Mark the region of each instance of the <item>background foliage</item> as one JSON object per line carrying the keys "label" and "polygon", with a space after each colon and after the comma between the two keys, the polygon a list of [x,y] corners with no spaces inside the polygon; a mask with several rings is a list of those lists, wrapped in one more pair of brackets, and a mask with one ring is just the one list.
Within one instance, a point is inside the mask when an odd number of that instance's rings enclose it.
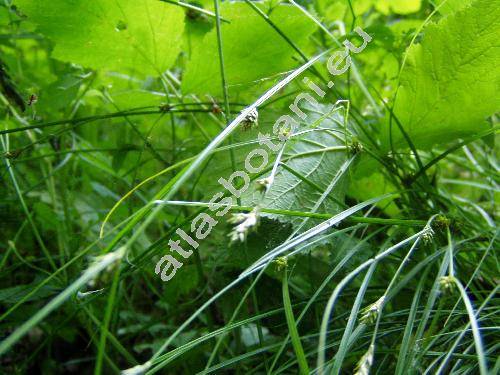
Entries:
{"label": "background foliage", "polygon": [[[421,0],[199,1],[121,0],[5,0],[0,3],[0,127],[1,154],[0,363],[1,373],[116,373],[129,368],[129,373],[398,373],[498,374],[498,243],[496,222],[499,178],[495,144],[499,109],[500,9],[496,1]],[[220,187],[216,180],[243,168],[246,154],[256,147],[258,132],[269,132],[278,117],[287,113],[296,94],[308,89],[301,79],[306,76],[328,92],[319,105],[304,108],[308,116],[261,175],[253,175],[251,188],[233,208],[233,214],[260,206],[259,223],[243,242],[230,243],[231,224],[226,216],[168,284],[154,273],[154,265],[168,250],[168,241],[178,227],[188,230],[191,221]],[[353,30],[359,25],[373,38],[364,51],[352,56],[352,66],[327,90],[326,58],[347,38],[358,46],[362,41]],[[258,107],[259,121],[251,127],[232,121],[235,130],[228,137],[221,133],[236,116],[291,73],[326,51],[325,55]],[[264,194],[257,180],[271,176],[274,180]]]}

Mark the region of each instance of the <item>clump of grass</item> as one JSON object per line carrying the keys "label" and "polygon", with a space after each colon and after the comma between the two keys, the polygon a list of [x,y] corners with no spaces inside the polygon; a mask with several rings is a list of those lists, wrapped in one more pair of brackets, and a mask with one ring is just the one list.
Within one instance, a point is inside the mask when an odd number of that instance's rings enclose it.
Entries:
{"label": "clump of grass", "polygon": [[[381,147],[376,123],[381,121],[383,108],[392,117],[392,110],[363,79],[357,62],[326,100],[338,105],[316,109],[319,120],[285,131],[283,146],[265,171],[252,177],[254,202],[245,197],[230,208],[234,219],[225,220],[169,283],[163,283],[153,271],[154,260],[166,252],[168,240],[178,228],[188,228],[193,217],[209,208],[206,200],[219,163],[225,172],[237,169],[244,151],[257,145],[256,132],[267,127],[269,119],[284,110],[281,104],[302,88],[298,78],[306,72],[327,82],[318,64],[338,42],[337,36],[307,10],[293,1],[289,2],[319,27],[313,43],[303,51],[274,23],[272,6],[267,13],[251,1],[244,1],[260,20],[284,39],[302,63],[278,80],[264,79],[258,83],[267,86],[245,104],[230,95],[224,44],[224,20],[216,0],[212,11],[192,4],[171,2],[215,22],[222,91],[221,105],[194,95],[182,95],[180,78],[169,70],[153,82],[141,81],[139,88],[152,94],[161,90],[169,103],[122,109],[115,104],[119,92],[98,91],[107,78],[75,66],[62,67],[51,61],[53,72],[64,75],[64,83],[78,76],[78,88],[69,102],[56,111],[38,109],[44,120],[19,111],[2,92],[0,102],[5,128],[0,130],[3,159],[2,244],[0,301],[1,311],[0,373],[32,373],[83,372],[92,367],[95,373],[151,374],[156,373],[357,373],[442,373],[485,374],[498,372],[498,232],[495,221],[499,171],[488,140],[498,129],[496,125],[476,135],[428,150],[419,150],[406,133],[406,146],[388,153]],[[367,160],[376,164],[376,170],[391,188],[374,192],[365,199],[347,186]],[[288,162],[314,156],[326,175],[330,166],[321,164],[326,151],[343,159],[323,189],[308,169],[296,170]],[[283,176],[292,176],[302,209],[265,206]],[[304,136],[324,132],[335,135],[341,144],[323,145]],[[328,201],[337,199],[337,189],[346,190],[337,213],[324,210]],[[20,68],[33,63],[22,57],[26,46],[11,44]],[[22,75],[23,86],[35,86],[40,78]],[[13,39],[33,38],[12,28],[8,29]],[[38,51],[47,51],[47,41],[32,39]],[[258,117],[260,125],[249,127],[244,122]],[[156,130],[167,117],[171,128]],[[322,122],[332,119],[337,127],[328,129]],[[304,144],[321,147],[313,151],[299,148]],[[134,77],[126,77],[126,85],[136,85]],[[304,51],[319,50],[312,59]],[[105,101],[95,105],[94,95]]]}

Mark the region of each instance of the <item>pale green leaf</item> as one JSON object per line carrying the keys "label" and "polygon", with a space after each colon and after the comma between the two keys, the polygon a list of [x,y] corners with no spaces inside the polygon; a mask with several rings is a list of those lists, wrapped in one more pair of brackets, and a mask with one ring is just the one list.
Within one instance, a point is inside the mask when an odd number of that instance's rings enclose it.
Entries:
{"label": "pale green leaf", "polygon": [[126,0],[117,1],[111,0],[93,1],[71,0],[38,1],[34,0],[17,0],[16,4],[28,20],[36,24],[39,32],[51,39],[55,44],[52,56],[60,60],[76,63],[91,68],[118,71],[133,71],[145,74],[158,75],[173,64],[180,50],[184,25],[184,12],[180,7],[163,3],[156,0],[146,0],[142,1]]}
{"label": "pale green leaf", "polygon": [[[327,190],[348,158],[345,148],[344,136],[341,132],[343,121],[341,110],[330,114],[328,119],[324,114],[329,113],[329,108],[325,106],[320,106],[309,112],[306,121],[309,126],[302,126],[297,131],[301,135],[291,138],[287,143],[281,161],[289,168],[279,167],[278,172],[270,189],[265,196],[261,206],[268,208],[307,212],[329,213],[333,215],[341,211],[346,189],[346,178],[349,172],[341,173],[328,196],[322,198],[323,193]],[[303,219],[293,218],[288,216],[276,215],[275,218],[285,222],[300,223]],[[322,203],[316,208],[318,202]],[[307,129],[311,131],[302,132]]]}
{"label": "pale green leaf", "polygon": [[463,8],[468,5],[473,1],[471,0],[435,0],[435,3],[436,7],[440,5],[441,5],[439,8],[439,12],[444,15],[447,15]]}
{"label": "pale green leaf", "polygon": [[[486,126],[485,119],[500,108],[500,80],[499,71],[496,67],[500,58],[499,39],[500,7],[487,0],[478,0],[473,5],[445,18],[438,23],[427,26],[422,42],[409,48],[406,65],[401,78],[401,84],[395,105],[395,114],[414,143],[418,147],[429,147],[434,144],[446,142],[484,130]],[[393,120],[393,142],[396,147],[406,145]],[[387,147],[389,143],[388,126],[384,135]]]}
{"label": "pale green leaf", "polygon": [[382,13],[389,14],[390,12],[398,14],[409,14],[414,13],[419,11],[421,7],[421,0],[375,0],[374,4],[377,10],[381,11]]}
{"label": "pale green leaf", "polygon": [[[293,48],[258,14],[249,6],[243,3],[223,3],[221,7],[221,16],[231,22],[222,24],[222,40],[225,65],[225,73],[230,92],[241,89],[257,80],[281,73],[297,66],[298,62],[291,57],[298,55]],[[214,28],[203,38],[201,43],[193,46],[193,51],[184,76],[182,87],[184,93],[211,94],[218,97],[222,93],[217,36]],[[273,9],[269,16],[285,35],[297,45],[302,45],[315,30],[316,26],[295,7],[280,5]]]}

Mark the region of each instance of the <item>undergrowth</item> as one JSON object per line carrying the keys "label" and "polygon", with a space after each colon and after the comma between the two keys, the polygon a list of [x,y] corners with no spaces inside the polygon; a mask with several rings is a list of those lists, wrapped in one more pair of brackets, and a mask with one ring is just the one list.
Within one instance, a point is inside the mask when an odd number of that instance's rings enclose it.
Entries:
{"label": "undergrowth", "polygon": [[[193,374],[223,373],[492,374],[500,372],[498,320],[499,241],[496,223],[499,178],[495,142],[497,132],[499,9],[490,1],[299,1],[179,2],[175,1],[113,2],[6,0],[0,4],[0,141],[2,145],[0,295],[0,373]],[[218,221],[168,281],[163,281],[154,265],[170,251],[169,240],[178,238],[179,229],[190,232],[193,220],[202,213]],[[268,141],[280,146],[270,151],[268,163],[258,173],[249,173],[249,181],[235,180],[234,189],[246,191],[235,198],[216,181],[245,168],[245,156],[263,144],[259,134],[271,134]],[[326,60],[348,40],[358,47],[363,43],[358,26],[372,37],[365,50],[351,55],[351,66],[342,74],[332,78]],[[311,81],[317,86],[315,101],[301,102],[297,125],[272,133],[275,120],[288,113],[299,93],[312,93]],[[226,215],[211,214],[210,197],[221,191],[219,199],[230,199]]]}

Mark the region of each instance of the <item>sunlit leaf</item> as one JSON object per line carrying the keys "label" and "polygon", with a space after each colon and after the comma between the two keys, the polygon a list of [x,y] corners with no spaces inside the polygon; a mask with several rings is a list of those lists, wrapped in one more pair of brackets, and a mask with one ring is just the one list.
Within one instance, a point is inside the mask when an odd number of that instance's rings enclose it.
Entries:
{"label": "sunlit leaf", "polygon": [[[258,14],[245,3],[223,3],[221,10],[221,16],[231,22],[222,24],[222,39],[226,78],[231,92],[243,89],[254,81],[285,71],[297,66],[297,61],[291,57],[298,55],[290,45]],[[184,93],[211,94],[218,97],[222,92],[217,38],[215,28],[206,35],[201,43],[194,45],[192,55],[187,65],[182,87]],[[270,14],[270,18],[288,38],[298,45],[302,45],[315,30],[316,26],[296,8],[282,5],[275,8]]]}
{"label": "sunlit leaf", "polygon": [[[500,7],[488,0],[478,0],[471,6],[427,27],[422,42],[410,48],[395,106],[395,113],[414,143],[421,147],[428,147],[433,144],[446,142],[485,129],[487,125],[484,120],[500,108],[500,98],[499,94],[500,80],[499,71],[495,68],[500,58],[500,50],[497,46],[500,35]],[[393,141],[395,145],[402,145],[404,141],[393,123]],[[387,145],[390,139],[386,130],[385,139]]]}
{"label": "sunlit leaf", "polygon": [[58,0],[47,2],[32,0],[17,0],[16,4],[29,20],[38,26],[38,31],[52,40],[55,44],[52,56],[63,61],[70,61],[90,68],[121,71],[130,70],[145,74],[158,75],[173,64],[180,50],[184,23],[184,14],[181,8],[154,0],[139,1],[129,0],[118,1],[108,0],[101,1],[67,0]]}

